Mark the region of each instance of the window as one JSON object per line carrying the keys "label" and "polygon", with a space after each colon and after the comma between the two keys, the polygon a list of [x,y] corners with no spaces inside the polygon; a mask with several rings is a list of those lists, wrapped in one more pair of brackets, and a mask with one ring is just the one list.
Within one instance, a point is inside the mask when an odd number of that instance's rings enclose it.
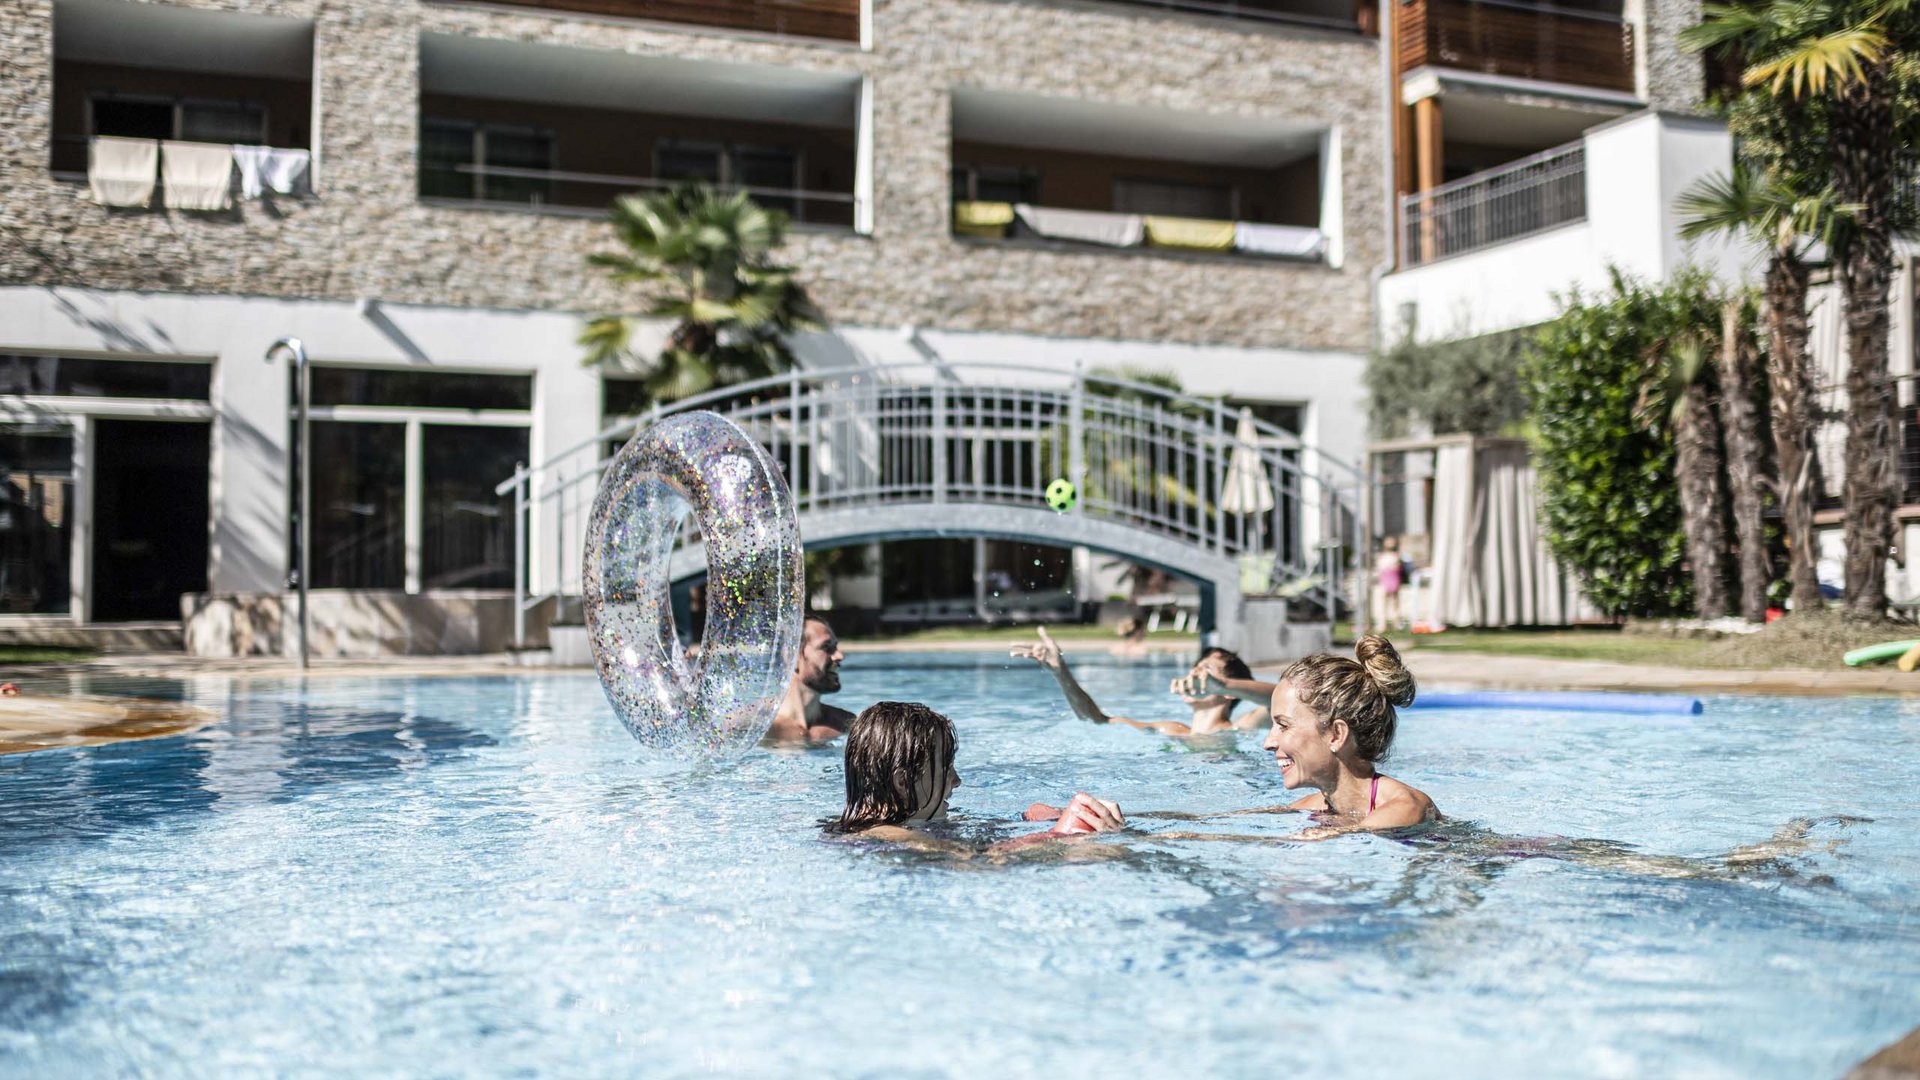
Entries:
{"label": "window", "polygon": [[664,140],[656,146],[655,177],[664,181],[696,181],[727,189],[747,189],[759,206],[784,212],[798,220],[804,220],[804,203],[788,193],[802,189],[801,156],[793,149],[729,143]]}
{"label": "window", "polygon": [[315,406],[377,406],[484,410],[526,410],[532,407],[532,377],[524,376],[454,373],[440,371],[316,366],[311,369],[311,403]]}
{"label": "window", "polygon": [[669,181],[697,181],[717,186],[724,184],[725,168],[725,147],[721,144],[663,141],[656,150],[655,174],[658,179]]}
{"label": "window", "polygon": [[636,416],[646,411],[653,403],[644,390],[644,384],[640,379],[604,377],[602,381],[602,412],[603,422],[611,422],[616,418]]}
{"label": "window", "polygon": [[552,178],[522,174],[527,171],[547,174],[555,168],[556,154],[555,140],[552,133],[524,126],[486,124],[429,118],[422,121],[419,182],[421,197],[539,205],[552,202]]}
{"label": "window", "polygon": [[494,487],[527,460],[527,429],[429,424],[423,427],[422,585],[427,588],[510,588],[513,583],[513,498],[494,495]]}
{"label": "window", "polygon": [[313,517],[309,563],[313,588],[404,588],[405,492],[406,424],[315,422],[310,426],[314,462],[310,495]]}
{"label": "window", "polygon": [[962,164],[953,168],[953,198],[955,202],[974,201],[1036,204],[1041,201],[1041,177],[1037,170],[1007,166]]}
{"label": "window", "polygon": [[0,427],[0,614],[66,614],[70,608],[71,525],[74,511],[73,438],[70,428]]}
{"label": "window", "polygon": [[1217,220],[1234,220],[1238,219],[1237,190],[1230,186],[1137,179],[1115,179],[1114,184],[1114,211],[1122,213],[1169,216]]}
{"label": "window", "polygon": [[105,397],[208,401],[212,366],[204,363],[129,361],[6,353],[0,353],[0,395]]}
{"label": "window", "polygon": [[1226,403],[1229,412],[1236,413],[1243,407],[1250,410],[1255,419],[1296,435],[1301,433],[1305,406],[1299,404],[1281,403],[1240,399],[1229,397]]}
{"label": "window", "polygon": [[237,102],[183,102],[180,109],[179,138],[189,141],[251,145],[263,145],[266,141],[266,111],[258,106]]}
{"label": "window", "polygon": [[91,99],[92,135],[260,145],[266,142],[267,111],[261,105],[235,100],[186,99],[143,96],[99,95]]}
{"label": "window", "polygon": [[493,488],[528,460],[532,377],[427,370],[314,367],[313,376],[312,584],[318,588],[405,589],[509,588],[514,578],[512,498],[495,496]]}
{"label": "window", "polygon": [[776,191],[793,192],[801,187],[798,157],[793,151],[776,148],[740,146],[732,148],[729,164],[730,184],[748,190],[756,202],[766,208],[779,210],[793,217],[800,205],[792,195],[774,195]]}

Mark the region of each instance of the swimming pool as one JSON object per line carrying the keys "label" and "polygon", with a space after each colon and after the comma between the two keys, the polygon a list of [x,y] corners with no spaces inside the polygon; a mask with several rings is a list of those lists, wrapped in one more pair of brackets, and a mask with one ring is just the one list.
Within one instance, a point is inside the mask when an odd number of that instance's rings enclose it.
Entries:
{"label": "swimming pool", "polygon": [[[1746,880],[1689,880],[1499,853],[1499,842],[1407,843],[1372,836],[1286,847],[1115,837],[1121,857],[1071,864],[955,867],[821,839],[814,823],[840,805],[838,751],[760,752],[709,774],[651,762],[613,718],[592,676],[94,684],[88,689],[181,694],[225,713],[223,722],[183,738],[0,757],[0,1075],[39,1078],[73,1075],[1016,1076],[1324,1076],[1831,1077],[1920,1022],[1919,702],[1713,698],[1700,718],[1410,713],[1389,767],[1424,787],[1449,814],[1502,834],[1601,837],[1667,855],[1704,856],[1765,838],[1790,818],[1848,815],[1872,822],[1816,824],[1814,838],[1845,841]],[[955,828],[985,834],[1032,802],[1086,788],[1138,810],[1235,808],[1279,801],[1277,774],[1252,733],[1191,749],[1150,734],[1073,722],[1045,672],[996,657],[860,654],[848,658],[836,702],[856,708],[882,696],[924,700],[955,717],[961,739]],[[1171,661],[1079,661],[1086,686],[1110,711],[1169,718]],[[1297,820],[1240,818],[1208,827],[1238,832],[1291,830]]]}

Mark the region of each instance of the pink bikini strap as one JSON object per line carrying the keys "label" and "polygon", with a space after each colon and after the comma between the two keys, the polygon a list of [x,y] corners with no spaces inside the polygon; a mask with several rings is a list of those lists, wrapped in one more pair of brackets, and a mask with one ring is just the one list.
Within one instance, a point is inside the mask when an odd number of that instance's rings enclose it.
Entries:
{"label": "pink bikini strap", "polygon": [[1377,799],[1378,786],[1380,778],[1377,774],[1372,779],[1370,793],[1368,813],[1370,813],[1374,810]]}

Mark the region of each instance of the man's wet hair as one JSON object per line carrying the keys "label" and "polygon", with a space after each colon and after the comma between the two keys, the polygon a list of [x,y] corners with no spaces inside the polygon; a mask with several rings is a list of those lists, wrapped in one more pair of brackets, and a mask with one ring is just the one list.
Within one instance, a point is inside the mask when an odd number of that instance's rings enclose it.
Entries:
{"label": "man's wet hair", "polygon": [[1223,647],[1216,646],[1205,649],[1200,660],[1204,661],[1216,656],[1223,658],[1223,673],[1228,678],[1234,679],[1251,680],[1253,676],[1250,667],[1237,653]]}

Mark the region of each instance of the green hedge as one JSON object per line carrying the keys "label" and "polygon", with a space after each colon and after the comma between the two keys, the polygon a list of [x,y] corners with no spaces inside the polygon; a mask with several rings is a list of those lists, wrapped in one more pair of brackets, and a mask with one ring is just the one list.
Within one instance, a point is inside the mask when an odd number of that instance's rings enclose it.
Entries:
{"label": "green hedge", "polygon": [[1566,296],[1562,314],[1535,332],[1523,379],[1533,421],[1542,519],[1552,550],[1582,578],[1588,597],[1611,616],[1657,616],[1687,613],[1692,602],[1672,435],[1666,409],[1645,407],[1645,394],[1658,393],[1666,377],[1659,344],[1687,330],[1718,331],[1718,308],[1705,275],[1687,273],[1656,289],[1615,273],[1610,292],[1600,296]]}

